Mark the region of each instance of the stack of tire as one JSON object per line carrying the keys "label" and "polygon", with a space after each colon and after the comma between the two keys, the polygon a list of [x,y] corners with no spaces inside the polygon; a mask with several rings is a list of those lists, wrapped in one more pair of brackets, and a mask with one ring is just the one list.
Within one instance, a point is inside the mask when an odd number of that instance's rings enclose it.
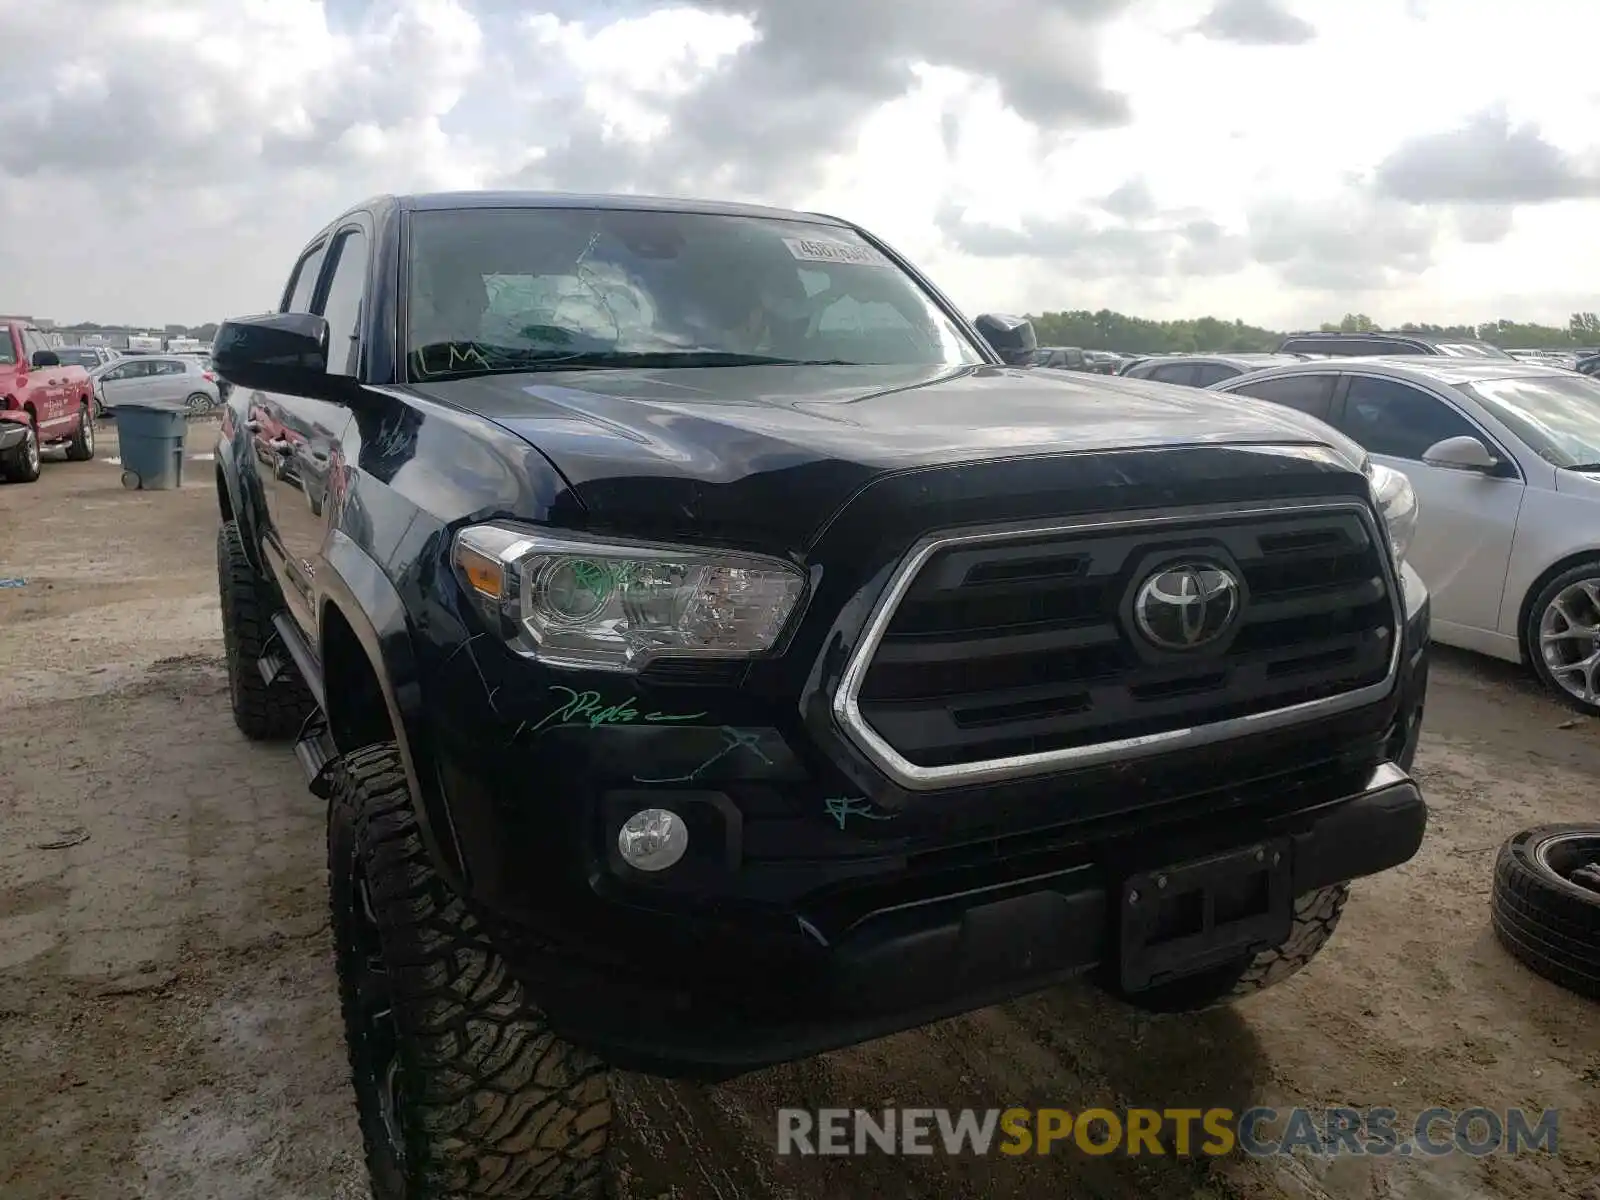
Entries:
{"label": "stack of tire", "polygon": [[1527,829],[1509,838],[1501,848],[1496,862],[1492,901],[1492,918],[1496,935],[1505,948],[1534,972],[1578,994],[1600,1001],[1600,824],[1560,824]]}

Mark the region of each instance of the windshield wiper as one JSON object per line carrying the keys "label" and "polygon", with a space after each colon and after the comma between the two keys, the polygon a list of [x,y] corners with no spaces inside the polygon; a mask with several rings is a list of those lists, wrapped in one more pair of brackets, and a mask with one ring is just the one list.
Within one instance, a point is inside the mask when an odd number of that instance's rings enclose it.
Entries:
{"label": "windshield wiper", "polygon": [[1600,462],[1593,462],[1589,463],[1572,464],[1564,469],[1578,472],[1590,473],[1595,472],[1600,472]]}

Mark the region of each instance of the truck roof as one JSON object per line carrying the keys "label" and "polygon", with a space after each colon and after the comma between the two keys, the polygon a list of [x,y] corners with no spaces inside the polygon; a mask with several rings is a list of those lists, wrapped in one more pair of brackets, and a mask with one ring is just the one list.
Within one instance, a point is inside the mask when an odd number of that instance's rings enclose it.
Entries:
{"label": "truck roof", "polygon": [[534,191],[461,191],[453,192],[420,193],[375,197],[373,202],[388,200],[409,211],[503,208],[563,208],[674,212],[753,217],[827,223],[845,226],[847,222],[825,215],[745,203],[642,195],[569,193]]}

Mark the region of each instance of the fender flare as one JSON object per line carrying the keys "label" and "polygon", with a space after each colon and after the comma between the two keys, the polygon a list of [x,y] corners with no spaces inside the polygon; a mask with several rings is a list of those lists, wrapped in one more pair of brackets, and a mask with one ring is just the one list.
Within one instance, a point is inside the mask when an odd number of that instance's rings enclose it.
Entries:
{"label": "fender flare", "polygon": [[[415,649],[401,595],[376,561],[342,530],[332,530],[324,550],[326,569],[318,578],[322,606],[335,608],[354,633],[379,684],[405,772],[422,839],[437,868],[460,890],[466,883],[454,829],[430,749]],[[326,664],[325,647],[318,645],[318,659]]]}

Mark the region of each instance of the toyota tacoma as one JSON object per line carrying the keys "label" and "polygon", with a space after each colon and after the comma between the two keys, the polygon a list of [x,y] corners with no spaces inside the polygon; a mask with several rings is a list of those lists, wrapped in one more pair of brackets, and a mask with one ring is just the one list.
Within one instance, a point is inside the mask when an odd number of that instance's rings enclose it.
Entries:
{"label": "toyota tacoma", "polygon": [[274,312],[224,323],[214,365],[233,386],[217,442],[218,570],[232,712],[246,737],[292,742],[316,795],[326,800],[332,924],[353,1083],[376,1197],[602,1195],[612,1068],[712,1081],[875,1038],[1082,977],[1146,1011],[1190,1012],[1259,991],[1305,966],[1333,932],[1353,880],[1404,864],[1420,847],[1427,811],[1411,776],[1427,678],[1428,595],[1405,561],[1417,514],[1410,484],[1323,423],[1277,406],[1142,381],[1030,371],[1035,335],[1026,319],[964,315],[884,241],[836,217],[718,203],[507,192],[374,198],[337,217],[306,244]]}

